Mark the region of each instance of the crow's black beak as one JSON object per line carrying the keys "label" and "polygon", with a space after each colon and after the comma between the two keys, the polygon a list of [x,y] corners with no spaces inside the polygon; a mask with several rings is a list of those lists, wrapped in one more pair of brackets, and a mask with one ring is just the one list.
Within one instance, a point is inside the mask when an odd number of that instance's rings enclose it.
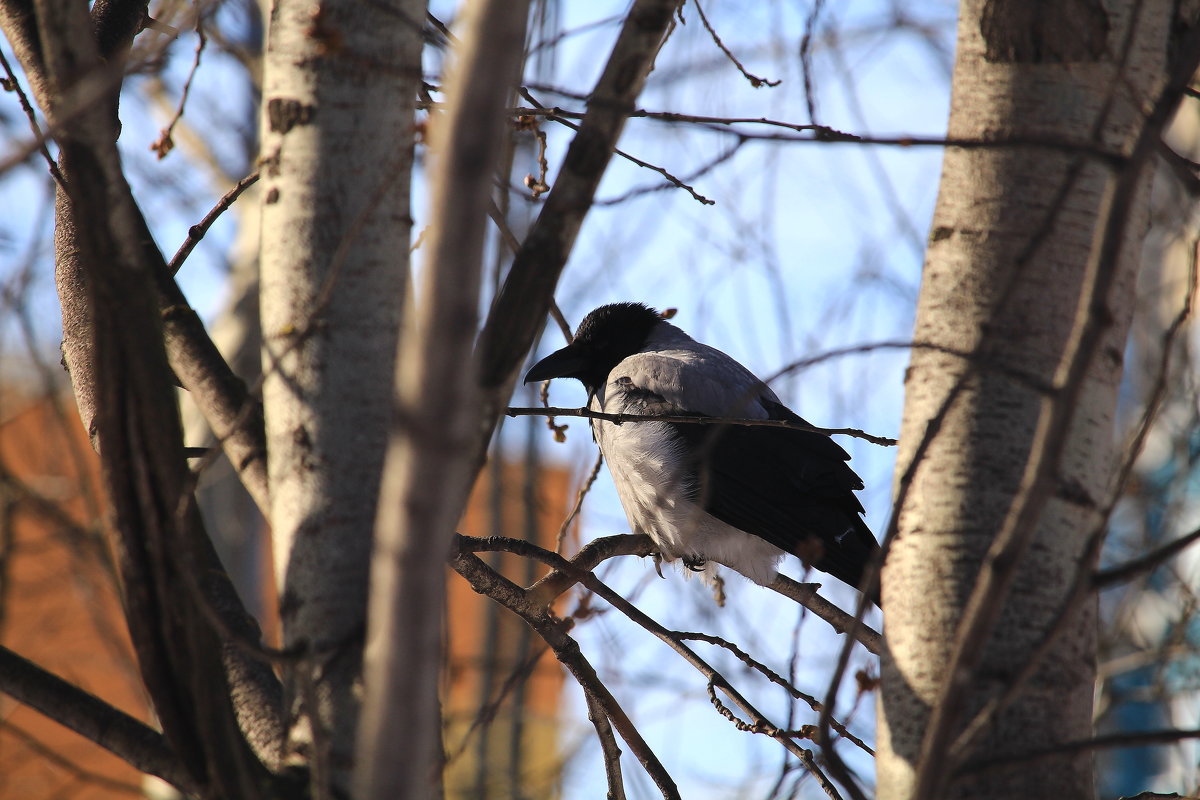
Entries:
{"label": "crow's black beak", "polygon": [[567,346],[551,354],[538,362],[528,371],[524,379],[525,384],[557,378],[565,378],[578,377],[586,368],[587,362],[583,355],[576,349],[571,346]]}

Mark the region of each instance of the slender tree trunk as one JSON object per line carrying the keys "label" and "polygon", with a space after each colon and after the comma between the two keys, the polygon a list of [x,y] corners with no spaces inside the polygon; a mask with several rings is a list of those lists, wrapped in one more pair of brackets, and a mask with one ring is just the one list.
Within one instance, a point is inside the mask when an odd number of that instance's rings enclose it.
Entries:
{"label": "slender tree trunk", "polygon": [[443,657],[444,564],[470,488],[480,409],[472,358],[488,212],[504,133],[504,114],[522,65],[528,3],[523,0],[478,0],[465,7],[464,31],[446,81],[447,107],[432,123],[431,224],[425,246],[427,261],[416,308],[405,333],[395,374],[396,425],[389,444],[371,577],[370,632],[365,653],[365,709],[360,729],[357,792],[359,800],[415,800],[441,794],[441,724],[438,690]]}
{"label": "slender tree trunk", "polygon": [[312,763],[316,783],[348,792],[358,705],[354,687],[360,672],[371,535],[391,409],[391,379],[407,274],[411,224],[409,194],[424,5],[416,0],[305,2],[278,0],[271,7],[264,72],[262,170],[261,302],[272,531],[284,645],[301,648],[305,657],[290,665],[285,679],[291,757]]}
{"label": "slender tree trunk", "polygon": [[[1002,0],[968,0],[961,5],[949,135],[963,140],[1044,140],[1048,145],[948,149],[926,260],[914,340],[940,349],[915,349],[906,381],[906,401],[897,470],[898,530],[884,573],[887,647],[883,662],[878,781],[879,797],[1091,798],[1094,794],[1091,752],[1083,751],[981,772],[970,769],[982,760],[1016,757],[1091,736],[1095,635],[1095,597],[1072,603],[1057,639],[1031,674],[1021,674],[1066,601],[1079,570],[1092,569],[1089,535],[1099,524],[1111,468],[1113,418],[1140,244],[1146,224],[1147,144],[1142,132],[1160,124],[1155,105],[1164,81],[1171,4],[1072,0],[1036,4]],[[956,739],[980,710],[1019,684],[1019,691],[982,725],[969,747]]]}

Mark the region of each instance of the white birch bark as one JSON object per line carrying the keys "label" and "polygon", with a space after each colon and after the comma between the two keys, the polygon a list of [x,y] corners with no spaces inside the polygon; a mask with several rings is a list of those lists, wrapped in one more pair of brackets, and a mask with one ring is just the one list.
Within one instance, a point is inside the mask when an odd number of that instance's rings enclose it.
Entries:
{"label": "white birch bark", "polygon": [[409,201],[415,96],[418,84],[424,5],[416,0],[305,2],[278,0],[271,6],[263,81],[261,296],[264,384],[274,553],[285,647],[301,647],[307,655],[286,670],[291,758],[312,763],[316,782],[347,792],[358,704],[353,687],[359,676],[371,534],[391,408],[391,382],[407,271],[411,224]]}
{"label": "white birch bark", "polygon": [[[1095,598],[1076,608],[1064,632],[1009,706],[995,715],[958,762],[949,756],[956,735],[984,704],[1010,688],[1061,606],[1080,565],[1088,534],[1098,523],[1112,464],[1113,419],[1138,254],[1146,223],[1146,180],[1140,182],[1117,254],[1101,252],[1099,232],[1112,205],[1118,172],[1100,158],[1067,147],[948,148],[922,282],[914,340],[972,355],[916,349],[908,372],[897,477],[901,501],[898,532],[884,571],[883,592],[887,638],[879,712],[878,797],[1089,798],[1094,795],[1091,752],[1084,751],[985,772],[953,774],[962,761],[1028,753],[1090,736],[1095,644]],[[968,0],[961,5],[949,137],[962,139],[1085,142],[1097,150],[1127,154],[1163,82],[1170,3],[1058,2],[1040,4]],[[1015,550],[1016,577],[982,605],[999,609],[989,636],[969,654],[965,690],[947,699],[956,639],[963,640],[964,615],[986,626],[969,602],[990,546],[1014,516],[1034,455],[1059,431],[1045,429],[1050,419],[1065,419],[1066,438],[1028,544]],[[1077,355],[1089,359],[1076,397],[1061,385],[1068,361]],[[1088,306],[1098,262],[1114,255],[1111,287]],[[1103,321],[1099,340],[1088,352],[1079,352],[1081,324]],[[948,409],[923,456],[920,445],[949,398]],[[930,733],[939,715],[947,722],[945,739]],[[996,559],[982,575],[1004,573],[1004,559]],[[902,477],[917,458],[914,477],[906,493]],[[1070,397],[1070,408],[1055,407],[1055,401]],[[1057,381],[1057,395],[1039,390]]]}

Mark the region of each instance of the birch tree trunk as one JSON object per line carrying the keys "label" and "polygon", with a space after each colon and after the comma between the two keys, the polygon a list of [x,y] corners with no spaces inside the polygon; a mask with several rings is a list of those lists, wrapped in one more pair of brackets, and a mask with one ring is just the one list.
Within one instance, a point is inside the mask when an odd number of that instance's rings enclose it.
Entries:
{"label": "birch tree trunk", "polygon": [[348,794],[358,703],[354,690],[360,671],[371,535],[391,409],[391,380],[407,274],[411,224],[409,201],[416,91],[418,86],[424,5],[416,0],[369,3],[341,0],[319,4],[279,0],[271,7],[264,72],[262,171],[261,305],[272,530],[284,644],[305,654],[285,674],[291,758],[312,763],[316,781]]}
{"label": "birch tree trunk", "polygon": [[[949,138],[1026,144],[948,149],[926,260],[914,338],[920,344],[909,367],[897,473],[898,531],[884,570],[883,595],[887,621],[879,715],[878,797],[1091,798],[1094,794],[1091,750],[1040,757],[1033,769],[1021,757],[1091,736],[1096,611],[1094,596],[1083,592],[1070,602],[1073,581],[1094,566],[1089,534],[1099,527],[1112,463],[1113,418],[1141,239],[1147,223],[1147,162],[1174,102],[1164,90],[1172,3],[1133,4],[1090,0],[1041,3],[968,0],[961,5]],[[1034,669],[1023,672],[1061,610],[1068,609],[1057,636]],[[978,772],[981,761],[1011,758],[1009,766]],[[1003,697],[1005,702],[977,717],[981,709]],[[972,739],[960,735],[974,721]]]}

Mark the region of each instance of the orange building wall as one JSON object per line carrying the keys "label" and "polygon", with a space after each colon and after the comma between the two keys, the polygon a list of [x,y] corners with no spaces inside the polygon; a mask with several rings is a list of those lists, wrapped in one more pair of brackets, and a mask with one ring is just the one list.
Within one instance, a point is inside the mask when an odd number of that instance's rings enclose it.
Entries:
{"label": "orange building wall", "polygon": [[[107,552],[98,524],[97,462],[72,406],[57,412],[44,401],[32,403],[8,397],[0,408],[0,643],[144,721],[149,718],[123,618],[114,575],[107,567]],[[141,786],[141,773],[93,744],[0,693],[0,798],[96,800],[118,796],[127,797]],[[66,511],[66,520],[53,520],[6,480],[10,476]]]}
{"label": "orange building wall", "polygon": [[[150,720],[100,528],[97,461],[69,398],[60,413],[46,402],[0,396],[0,643],[143,720]],[[559,708],[564,672],[549,652],[537,661],[524,688],[511,692],[489,724],[478,724],[480,701],[496,699],[501,686],[528,657],[529,638],[523,622],[474,593],[459,575],[448,573],[447,623],[448,651],[445,686],[446,749],[453,758],[445,776],[450,797],[512,797],[513,753],[521,759],[515,769],[525,797],[551,798],[557,795]],[[0,693],[0,800],[100,799],[130,796],[142,786],[142,775],[116,757]],[[520,464],[502,470],[500,520],[492,513],[491,470],[487,470],[472,497],[461,531],[482,537],[493,533],[522,538],[531,522],[538,542],[551,549],[573,492],[570,475],[564,469],[542,469],[534,478],[536,513],[528,520],[525,511],[526,473]],[[11,488],[11,478],[66,510],[65,520],[57,521]],[[525,563],[508,556],[500,560],[502,572],[525,584]],[[264,569],[264,584],[269,592],[270,569]],[[520,714],[512,699],[520,697]]]}
{"label": "orange building wall", "polygon": [[[448,579],[448,612],[449,659],[444,704],[447,754],[451,759],[446,775],[447,796],[454,798],[556,797],[561,766],[559,740],[564,670],[549,651],[543,652],[529,672],[523,689],[510,688],[489,724],[480,724],[481,702],[493,702],[502,695],[512,676],[525,668],[540,640],[530,636],[525,622],[473,591],[462,577],[452,572]],[[527,520],[525,496],[528,477],[523,464],[508,464],[501,472],[501,518],[495,519],[491,485],[493,470],[485,470],[473,494],[459,530],[471,536],[503,535],[523,539],[531,527],[533,540],[551,551],[573,495],[570,472],[561,468],[540,468],[533,477],[533,517]],[[529,585],[526,560],[508,554],[479,554],[519,585]],[[536,568],[537,577],[548,571],[539,564]],[[518,696],[522,701],[519,712],[513,702]],[[464,745],[464,735],[474,725],[474,729]],[[513,746],[516,730],[520,732],[515,752]],[[511,763],[515,753],[520,763]]]}

